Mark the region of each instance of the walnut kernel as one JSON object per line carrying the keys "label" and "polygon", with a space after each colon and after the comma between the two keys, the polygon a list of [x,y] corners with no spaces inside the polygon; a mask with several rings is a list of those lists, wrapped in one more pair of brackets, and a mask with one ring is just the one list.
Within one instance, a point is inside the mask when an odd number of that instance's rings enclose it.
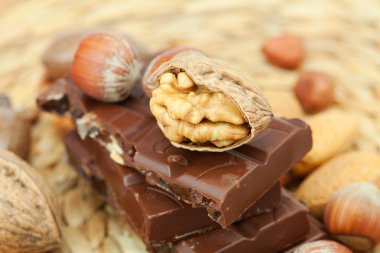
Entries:
{"label": "walnut kernel", "polygon": [[218,147],[222,147],[230,145],[248,136],[249,129],[245,119],[237,105],[234,102],[221,92],[213,92],[201,87],[197,87],[191,78],[184,72],[179,72],[177,76],[173,73],[167,72],[160,77],[160,86],[153,91],[150,106],[152,112],[162,126],[165,136],[170,140],[179,143],[189,141],[196,143],[201,143],[210,142]]}

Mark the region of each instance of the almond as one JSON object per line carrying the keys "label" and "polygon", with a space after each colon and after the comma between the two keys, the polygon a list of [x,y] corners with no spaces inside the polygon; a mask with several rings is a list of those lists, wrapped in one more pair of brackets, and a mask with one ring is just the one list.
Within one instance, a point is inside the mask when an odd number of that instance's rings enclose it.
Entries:
{"label": "almond", "polygon": [[302,118],[304,115],[302,108],[300,104],[292,93],[287,91],[279,91],[275,90],[277,91],[265,91],[263,92],[267,99],[272,109],[274,115],[279,117],[292,118]]}
{"label": "almond", "polygon": [[300,162],[293,167],[292,174],[299,176],[305,176],[326,161],[340,153],[349,149],[353,144],[358,134],[358,124],[354,117],[350,114],[339,111],[331,110],[316,115],[309,118],[306,121],[310,126],[312,130],[313,146],[312,148]]}
{"label": "almond", "polygon": [[308,206],[312,214],[320,218],[322,217],[325,206],[330,197],[337,191],[343,187],[351,183],[362,182],[373,182],[379,185],[380,173],[380,157],[374,153],[354,151],[351,151],[335,157],[316,170],[302,182],[296,193],[296,197]]}

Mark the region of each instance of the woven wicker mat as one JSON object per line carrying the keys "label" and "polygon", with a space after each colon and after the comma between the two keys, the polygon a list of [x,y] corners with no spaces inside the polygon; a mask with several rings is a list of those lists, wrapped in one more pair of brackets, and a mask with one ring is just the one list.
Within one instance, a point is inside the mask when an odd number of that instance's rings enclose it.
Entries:
{"label": "woven wicker mat", "polygon": [[[212,56],[226,60],[244,69],[257,80],[262,89],[290,92],[299,72],[306,69],[328,72],[334,78],[336,87],[336,108],[351,113],[362,126],[355,148],[380,153],[380,28],[379,1],[331,1],[326,0],[306,1],[296,0],[288,1],[275,0],[259,1],[224,1],[202,0],[198,1],[166,0],[111,1],[101,0],[84,1],[72,0],[63,1],[55,0],[1,0],[0,7],[0,91],[10,94],[16,107],[34,106],[34,100],[45,71],[41,64],[41,56],[54,34],[71,28],[101,26],[128,33],[145,44],[152,51],[177,45],[191,45],[203,49]],[[30,161],[58,194],[65,223],[63,230],[64,246],[57,252],[144,252],[143,245],[126,226],[120,223],[112,212],[85,182],[81,181],[68,164],[61,138],[63,129],[57,127],[52,116],[43,114],[33,131],[33,145]],[[307,57],[301,68],[296,71],[285,71],[267,64],[260,50],[263,41],[268,37],[286,32],[300,35],[306,43]]]}

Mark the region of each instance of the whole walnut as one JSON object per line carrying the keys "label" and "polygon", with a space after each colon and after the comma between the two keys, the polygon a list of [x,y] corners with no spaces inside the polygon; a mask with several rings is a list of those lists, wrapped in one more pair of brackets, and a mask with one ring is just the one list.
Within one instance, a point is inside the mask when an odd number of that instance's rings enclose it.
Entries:
{"label": "whole walnut", "polygon": [[61,240],[61,234],[60,230],[61,218],[55,196],[51,189],[45,183],[35,169],[12,153],[4,150],[0,150],[0,184],[1,188],[0,195],[0,252],[13,253],[36,253],[45,252],[59,247]]}

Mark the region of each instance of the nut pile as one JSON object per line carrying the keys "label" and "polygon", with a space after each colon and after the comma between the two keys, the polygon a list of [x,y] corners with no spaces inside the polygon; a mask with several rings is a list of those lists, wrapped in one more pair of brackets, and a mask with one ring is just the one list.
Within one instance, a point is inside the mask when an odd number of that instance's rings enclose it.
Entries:
{"label": "nut pile", "polygon": [[[143,89],[150,98],[150,108],[164,134],[175,146],[192,150],[205,151],[223,151],[240,146],[256,136],[267,127],[272,116],[272,110],[268,104],[273,105],[275,115],[279,116],[304,118],[310,125],[313,132],[314,145],[311,151],[293,168],[291,176],[298,178],[307,177],[296,191],[297,198],[305,202],[315,216],[324,219],[326,227],[335,238],[354,250],[364,251],[372,249],[379,241],[379,235],[367,232],[372,229],[361,230],[349,224],[368,223],[368,216],[356,222],[354,218],[358,216],[355,212],[362,213],[362,209],[355,209],[345,213],[343,207],[349,200],[351,206],[361,202],[346,198],[338,190],[345,186],[354,188],[350,183],[364,181],[377,183],[378,156],[356,152],[344,153],[351,149],[358,135],[359,123],[349,114],[334,108],[334,85],[331,77],[326,74],[313,71],[303,71],[294,86],[293,94],[278,91],[267,92],[269,104],[251,80],[224,63],[211,59],[199,50],[192,48],[175,48],[157,55],[148,66],[143,78]],[[269,61],[277,66],[290,69],[299,67],[303,61],[304,53],[301,39],[286,35],[270,41],[263,49]],[[323,249],[330,249],[334,252],[351,252],[347,248],[335,242],[323,241],[307,244],[297,250],[301,252]],[[83,92],[101,101],[112,102],[101,95],[106,92],[107,82],[101,82],[96,95],[92,94],[93,89],[83,81],[84,86],[78,85]],[[341,215],[346,214],[346,220],[341,224],[336,224],[337,214]],[[370,197],[366,205],[376,205],[377,201]],[[67,223],[79,224],[84,221],[67,219]],[[127,89],[131,89],[135,82],[129,80]],[[361,173],[358,167],[363,163],[367,165]],[[288,54],[280,55],[288,47],[292,47]],[[368,191],[363,191],[362,199],[366,200]],[[115,101],[124,100],[126,92],[123,96],[118,97]],[[354,175],[345,177],[343,173],[356,170],[347,174]],[[83,72],[79,70],[73,72],[74,76]],[[368,189],[374,189],[374,185],[369,183]],[[370,222],[376,226],[377,218]],[[280,48],[275,43],[282,43]],[[77,53],[76,59],[82,57]],[[65,213],[71,212],[69,207]],[[370,175],[364,173],[370,171]],[[286,43],[281,42],[285,39]]]}
{"label": "nut pile", "polygon": [[[164,134],[175,146],[192,150],[207,151],[222,151],[238,147],[258,135],[268,126],[273,113],[269,104],[273,104],[274,114],[280,116],[304,118],[310,125],[313,131],[314,144],[312,149],[292,170],[292,176],[298,178],[306,177],[296,191],[296,197],[306,203],[312,214],[324,220],[324,224],[334,238],[356,251],[370,251],[380,240],[380,236],[376,231],[378,220],[378,191],[375,186],[378,182],[378,156],[360,152],[345,152],[351,149],[358,135],[358,123],[350,114],[334,109],[334,85],[331,77],[326,74],[312,71],[303,71],[294,86],[293,94],[282,92],[267,92],[269,103],[250,78],[224,63],[210,58],[199,50],[192,48],[175,48],[157,55],[147,68],[142,82],[144,90],[150,97],[150,108]],[[140,76],[140,67],[136,67],[135,60],[140,61],[137,51],[131,41],[117,35],[97,34],[86,38],[78,49],[73,63],[72,76],[79,88],[90,97],[106,102],[116,102],[125,99]],[[297,37],[287,35],[269,41],[262,49],[270,62],[279,67],[293,69],[300,66],[304,57],[302,41]],[[83,217],[91,216],[91,212],[100,207],[103,202],[97,199],[83,200],[82,207],[84,213],[79,215],[78,209],[71,209],[75,204],[78,192],[70,192],[63,201],[65,222],[71,227],[80,227],[85,221]],[[100,60],[97,64],[103,74],[108,72],[118,78],[107,79],[94,74],[94,79],[88,78],[90,74],[85,62],[92,58],[99,49],[108,59],[120,54],[127,57],[127,61],[121,65],[121,58],[112,66]],[[325,249],[334,252],[351,252],[347,247],[332,241],[321,241],[303,245],[296,252],[311,252]],[[64,227],[63,232],[67,244],[72,241],[70,229]],[[369,208],[375,212],[372,216],[361,215]],[[113,42],[119,50],[114,51],[109,48]],[[127,79],[119,79],[125,71],[128,75]],[[108,36],[112,36],[116,40],[111,43]],[[350,184],[361,181],[370,183]],[[348,209],[344,206],[355,207]],[[116,65],[120,69],[113,69]],[[373,226],[362,225],[367,223]],[[285,49],[286,54],[281,55]]]}
{"label": "nut pile", "polygon": [[[186,3],[185,10],[200,12],[194,20],[206,20],[213,23],[199,35],[199,24],[183,31],[192,20],[179,20],[177,15],[172,15],[178,10],[170,3],[159,1],[143,12],[136,12],[136,8],[145,5],[147,1],[141,1],[138,5],[125,3],[121,5],[107,5],[108,17],[102,8],[93,8],[90,15],[85,15],[86,24],[106,22],[117,29],[126,29],[146,40],[155,41],[153,48],[155,49],[168,45],[188,43],[204,47],[211,55],[227,59],[243,66],[262,83],[267,97],[275,115],[283,115],[289,117],[308,117],[311,121],[317,115],[305,115],[299,111],[300,102],[295,98],[290,88],[295,82],[298,75],[297,71],[280,70],[265,63],[258,55],[261,39],[280,30],[300,34],[307,43],[307,53],[303,60],[303,65],[299,70],[309,69],[329,72],[336,82],[335,91],[335,105],[343,109],[345,113],[357,127],[356,135],[348,135],[348,150],[358,149],[371,154],[365,159],[360,158],[352,152],[347,153],[344,160],[331,165],[326,173],[316,173],[334,160],[346,155],[345,150],[334,153],[307,172],[302,177],[313,177],[313,183],[305,183],[304,192],[310,192],[308,205],[313,202],[319,202],[321,213],[329,197],[343,185],[355,180],[372,181],[376,176],[376,158],[379,154],[379,134],[380,119],[377,101],[380,97],[378,65],[378,52],[376,32],[378,28],[378,15],[376,15],[376,1],[361,3],[354,1],[335,2],[331,1],[302,2],[296,1],[290,5],[283,1],[271,1],[267,4],[259,6],[240,3],[231,11],[232,4],[222,4],[217,11],[229,17],[224,20],[213,20],[215,15],[208,15],[207,8],[214,5],[213,1],[192,4]],[[61,9],[51,1],[52,10],[48,9],[51,14],[59,11],[68,18],[59,22],[42,22],[37,26],[17,23],[17,15],[4,15],[3,19],[11,22],[3,22],[5,29],[12,31],[17,26],[13,34],[20,38],[25,29],[30,31],[27,39],[2,48],[5,55],[2,77],[4,86],[10,83],[21,86],[24,90],[34,86],[24,84],[38,82],[42,72],[37,60],[44,42],[48,40],[49,33],[71,25],[70,19],[82,16],[88,11],[89,6],[80,4],[76,1],[70,1],[66,3],[68,7],[75,7],[78,12],[72,12],[72,8]],[[65,229],[67,238],[71,238],[70,247],[64,247],[62,252],[121,252],[126,250],[126,245],[133,245],[133,240],[126,244],[129,232],[116,227],[116,222],[100,206],[95,211],[85,217],[81,225]],[[50,164],[48,168],[40,170],[46,179],[63,192],[61,198],[65,199],[74,188],[78,191],[84,191],[82,185],[72,184],[74,176],[69,165],[61,159],[64,155],[59,136],[44,140],[38,152],[34,152],[33,160],[37,165]],[[340,131],[346,124],[335,124],[325,128],[331,131],[331,137],[325,138],[326,130],[313,138],[326,139],[327,146],[320,146],[310,153],[308,157],[313,158],[313,153],[324,151],[327,147],[335,146],[334,136],[341,136]],[[101,213],[107,218],[97,230],[103,231],[104,237],[99,236],[99,244],[94,243],[93,229],[83,229],[94,220],[97,213]],[[40,4],[13,5],[21,13],[32,13],[33,6],[37,11],[41,8]],[[157,35],[149,29],[159,22],[165,22],[165,28]],[[47,134],[55,126],[49,125],[36,135],[40,137]],[[133,18],[116,19],[114,13],[130,14]],[[223,33],[232,22],[237,29],[224,35]],[[32,100],[30,94],[27,98],[22,92],[17,92],[20,98],[18,104],[25,98]],[[153,17],[161,11],[160,7],[167,11],[156,19],[145,17]],[[114,238],[121,238],[120,233],[124,233],[124,242]],[[78,197],[73,203],[84,201]],[[367,178],[365,169],[370,168]],[[248,26],[251,34],[246,35]],[[72,203],[71,208],[75,209],[76,205]],[[340,169],[345,172],[336,174]],[[39,43],[32,43],[36,38]],[[214,40],[219,43],[208,43]],[[8,43],[12,42],[10,35]],[[184,37],[178,38],[179,33]]]}
{"label": "nut pile", "polygon": [[[303,110],[307,115],[306,120],[312,129],[313,141],[312,150],[292,169],[292,176],[299,178],[306,177],[295,191],[296,197],[307,205],[313,215],[323,220],[326,227],[333,238],[341,242],[356,252],[368,252],[380,243],[379,225],[380,217],[379,209],[380,205],[379,180],[380,158],[377,153],[352,151],[359,135],[360,121],[351,113],[333,108],[335,100],[332,77],[324,73],[312,71],[306,71],[301,73],[298,80],[294,85],[293,92]],[[295,52],[296,41],[288,36],[271,39],[264,46],[264,51],[269,62],[280,67],[290,68],[290,65],[282,64],[285,59],[291,59],[289,52]],[[295,252],[352,252],[336,242],[321,241],[303,245]],[[282,103],[287,109],[281,108],[275,110],[281,115],[289,115],[288,111],[293,110],[296,106]],[[303,55],[299,53],[296,60],[296,54],[292,54],[292,62],[300,63]],[[278,93],[272,93],[269,100],[271,104],[278,97]],[[284,178],[284,182],[288,183],[290,178]],[[293,69],[300,64],[293,64]]]}

